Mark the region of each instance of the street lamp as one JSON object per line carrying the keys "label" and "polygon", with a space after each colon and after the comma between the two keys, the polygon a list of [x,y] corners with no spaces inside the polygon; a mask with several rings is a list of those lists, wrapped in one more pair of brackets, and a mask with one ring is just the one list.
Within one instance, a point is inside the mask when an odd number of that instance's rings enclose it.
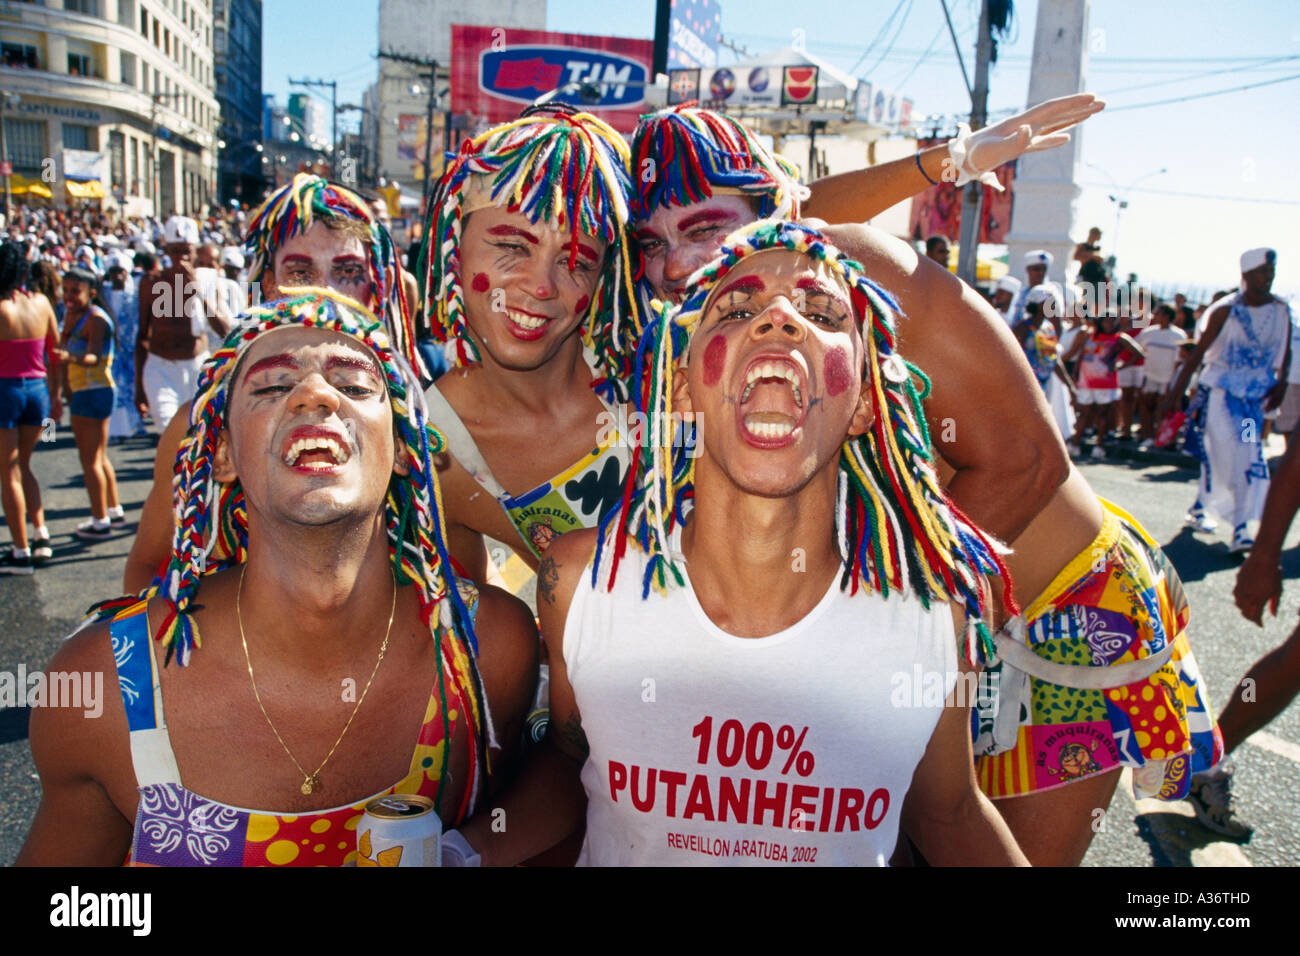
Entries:
{"label": "street lamp", "polygon": [[1107,195],[1108,200],[1115,204],[1115,229],[1112,241],[1112,254],[1117,265],[1118,261],[1118,241],[1122,212],[1128,208],[1129,202],[1127,197],[1129,192],[1140,183],[1156,176],[1162,175],[1168,172],[1167,168],[1149,171],[1131,182],[1126,186],[1120,188],[1108,170],[1098,164],[1088,162],[1086,165],[1103,173],[1110,182],[1114,191]]}

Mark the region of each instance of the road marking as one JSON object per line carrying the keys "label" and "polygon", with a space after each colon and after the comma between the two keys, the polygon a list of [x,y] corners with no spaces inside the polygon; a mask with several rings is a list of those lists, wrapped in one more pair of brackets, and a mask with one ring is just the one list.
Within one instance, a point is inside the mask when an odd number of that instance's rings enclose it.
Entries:
{"label": "road marking", "polygon": [[1300,746],[1266,731],[1258,731],[1245,741],[1247,743],[1300,764]]}

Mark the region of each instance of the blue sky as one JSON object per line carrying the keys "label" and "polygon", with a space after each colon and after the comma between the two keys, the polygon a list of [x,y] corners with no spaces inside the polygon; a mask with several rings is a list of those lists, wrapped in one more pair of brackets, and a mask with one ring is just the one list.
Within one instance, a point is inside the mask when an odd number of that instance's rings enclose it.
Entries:
{"label": "blue sky", "polygon": [[[1256,0],[1240,6],[1189,0],[1173,5],[1116,0],[1093,0],[1090,15],[1091,61],[1086,88],[1105,97],[1110,107],[1085,125],[1080,179],[1084,188],[1073,233],[1079,236],[1093,223],[1105,229],[1108,248],[1115,238],[1115,207],[1106,195],[1141,180],[1130,192],[1118,234],[1121,269],[1138,272],[1143,280],[1225,288],[1236,281],[1238,253],[1251,246],[1272,245],[1280,251],[1276,292],[1300,294],[1300,144],[1300,78],[1211,97],[1204,93],[1300,75],[1300,5],[1291,0]],[[937,0],[825,0],[817,4],[774,0],[722,0],[722,34],[756,54],[787,45],[799,29],[811,54],[912,98],[918,114],[953,114],[969,110],[969,102]],[[265,0],[263,88],[283,99],[289,91],[288,75],[338,79],[340,102],[355,102],[376,75],[377,2],[350,0],[322,18],[319,4],[305,0]],[[549,30],[649,37],[653,31],[654,0],[629,0],[603,5],[598,20],[585,0],[549,0]],[[1018,0],[1016,32],[1002,47],[990,81],[990,110],[1025,106],[1037,3]],[[976,0],[948,0],[968,68],[972,68],[978,4]],[[1184,96],[1192,99],[1165,105],[1143,105]]]}

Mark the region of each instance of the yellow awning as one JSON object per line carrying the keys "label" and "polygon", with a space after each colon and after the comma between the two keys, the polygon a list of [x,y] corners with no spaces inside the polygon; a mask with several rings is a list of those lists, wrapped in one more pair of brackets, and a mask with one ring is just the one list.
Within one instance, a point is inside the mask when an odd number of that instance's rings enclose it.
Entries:
{"label": "yellow awning", "polygon": [[15,173],[10,176],[10,190],[12,195],[34,195],[49,199],[53,198],[52,192],[47,185],[38,178],[31,178]]}
{"label": "yellow awning", "polygon": [[91,180],[83,182],[78,182],[70,180],[64,180],[68,193],[73,197],[85,199],[103,199],[105,195],[102,185],[98,180]]}

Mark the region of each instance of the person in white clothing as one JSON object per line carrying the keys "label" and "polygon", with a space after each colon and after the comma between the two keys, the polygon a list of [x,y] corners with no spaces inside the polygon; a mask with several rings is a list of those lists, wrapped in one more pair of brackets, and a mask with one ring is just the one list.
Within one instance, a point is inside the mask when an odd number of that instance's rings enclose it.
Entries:
{"label": "person in white clothing", "polygon": [[1158,424],[1154,414],[1159,401],[1174,379],[1181,346],[1187,339],[1186,333],[1172,324],[1176,314],[1174,306],[1164,302],[1155,309],[1153,324],[1139,333],[1137,342],[1145,352],[1144,375],[1138,403],[1141,443],[1138,448],[1145,450],[1153,448]]}
{"label": "person in white clothing", "polygon": [[1014,276],[1006,275],[999,279],[994,289],[991,301],[993,307],[1008,325],[1012,324],[1008,319],[1010,308],[1024,284]]}
{"label": "person in white clothing", "polygon": [[[984,574],[1003,572],[989,542],[950,506],[931,467],[911,369],[894,350],[893,302],[817,233],[797,224],[763,219],[729,236],[718,259],[695,274],[680,312],[665,308],[648,325],[641,345],[653,357],[637,403],[651,424],[622,508],[600,528],[570,533],[553,542],[538,573],[538,604],[550,659],[551,741],[501,801],[510,827],[492,827],[492,808],[444,839],[454,857],[509,864],[543,849],[587,819],[581,863],[600,865],[885,864],[902,827],[932,863],[1026,863],[1024,856],[970,772],[971,666],[992,650],[983,616],[988,594]],[[687,455],[680,429],[696,430],[698,458]]]}
{"label": "person in white clothing", "polygon": [[1196,530],[1208,532],[1216,528],[1211,512],[1231,521],[1233,530],[1231,553],[1247,552],[1254,543],[1249,524],[1260,519],[1269,485],[1269,473],[1263,457],[1263,412],[1278,406],[1285,392],[1289,366],[1292,319],[1289,303],[1271,294],[1277,256],[1273,249],[1255,248],[1241,255],[1242,290],[1218,301],[1208,311],[1208,324],[1192,355],[1161,403],[1162,415],[1185,393],[1191,371],[1204,362],[1198,392],[1202,437],[1201,474],[1197,497],[1187,517]]}
{"label": "person in white clothing", "polygon": [[1049,291],[1051,295],[1051,303],[1044,305],[1043,317],[1051,320],[1059,335],[1065,313],[1065,303],[1063,290],[1056,282],[1045,278],[1054,260],[1052,253],[1042,249],[1030,251],[1024,255],[1024,264],[1026,280],[1015,297],[1010,308],[1004,315],[1004,319],[1012,326],[1021,321],[1030,291],[1040,287]]}

